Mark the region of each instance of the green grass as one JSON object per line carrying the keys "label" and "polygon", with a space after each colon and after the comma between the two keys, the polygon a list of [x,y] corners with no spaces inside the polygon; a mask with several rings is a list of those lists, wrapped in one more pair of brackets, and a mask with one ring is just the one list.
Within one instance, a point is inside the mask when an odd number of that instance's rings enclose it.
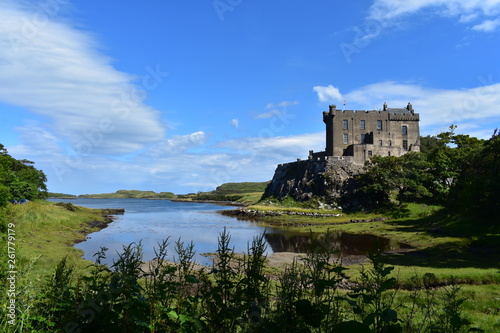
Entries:
{"label": "green grass", "polygon": [[252,193],[259,192],[263,193],[269,182],[243,182],[239,183],[225,183],[216,188],[215,193],[220,194],[233,194]]}
{"label": "green grass", "polygon": [[[353,233],[370,233],[409,243],[416,247],[411,255],[398,253],[383,256],[383,262],[395,267],[393,273],[397,278],[399,286],[404,288],[401,292],[402,297],[408,294],[414,283],[413,277],[434,274],[436,287],[442,286],[454,282],[462,284],[463,297],[467,298],[464,304],[464,315],[476,326],[491,332],[499,331],[500,325],[499,318],[500,304],[500,268],[498,262],[498,251],[499,238],[498,227],[485,226],[477,223],[473,227],[469,226],[470,221],[449,217],[440,207],[420,205],[410,205],[395,212],[363,214],[344,214],[339,217],[317,218],[302,216],[289,216],[271,217],[267,220],[283,219],[283,221],[293,221],[296,217],[301,223],[323,221],[336,222],[385,216],[387,221],[334,225],[314,225],[306,227],[287,227],[288,230],[322,232],[333,228]],[[77,269],[83,272],[88,262],[81,259],[82,251],[73,248],[74,243],[85,239],[85,234],[99,229],[88,226],[87,222],[101,219],[101,211],[78,207],[73,211],[49,202],[39,201],[21,205],[10,205],[0,210],[0,217],[15,225],[17,249],[17,256],[21,266],[31,259],[39,257],[30,274],[37,276],[50,276],[59,260],[68,255],[70,262],[77,264]],[[303,212],[339,213],[335,210],[317,210],[306,208],[255,205],[248,208],[264,210]],[[355,279],[360,277],[360,266],[350,266],[345,274]]]}
{"label": "green grass", "polygon": [[50,198],[75,198],[78,196],[70,194],[58,193],[48,192],[47,195]]}
{"label": "green grass", "polygon": [[68,256],[69,260],[76,263],[81,269],[89,264],[80,259],[83,254],[81,250],[74,248],[74,244],[85,240],[86,234],[100,230],[100,228],[89,225],[88,222],[104,220],[100,210],[86,208],[75,206],[75,211],[71,211],[65,208],[46,201],[38,201],[20,205],[9,205],[1,210],[6,222],[15,224],[16,246],[16,257],[19,264],[24,264],[36,258],[32,273],[43,275],[52,271],[55,266],[63,257]]}
{"label": "green grass", "polygon": [[[396,267],[405,279],[409,279],[415,272],[422,273],[430,272],[436,275],[445,283],[452,276],[465,283],[482,284],[500,283],[500,264],[497,257],[500,252],[500,232],[498,224],[482,225],[477,221],[466,221],[449,216],[441,207],[418,204],[409,204],[391,212],[343,214],[338,217],[315,217],[299,215],[264,216],[257,219],[262,223],[272,224],[274,228],[297,232],[303,232],[324,233],[328,230],[342,231],[350,233],[370,234],[389,238],[395,241],[411,245],[414,249],[409,252],[388,254],[384,256],[384,261]],[[338,213],[334,210],[323,210],[260,204],[247,207],[253,210],[304,213],[316,212],[325,214]],[[355,223],[346,223],[352,220],[368,220],[376,217],[384,217],[387,221],[378,221]]]}
{"label": "green grass", "polygon": [[[275,225],[286,224],[285,229],[298,232],[303,231],[308,231],[324,233],[333,227],[337,230],[353,233],[368,233],[380,236],[389,237],[397,241],[410,244],[422,250],[436,249],[450,256],[450,252],[457,251],[457,255],[464,256],[469,254],[459,251],[465,247],[471,247],[473,252],[490,251],[496,252],[500,251],[500,226],[490,223],[490,225],[482,225],[476,221],[466,221],[454,218],[440,206],[435,206],[419,204],[409,204],[391,211],[347,213],[336,210],[307,208],[294,206],[287,202],[283,205],[275,203],[266,205],[261,202],[246,208],[258,211],[331,214],[343,214],[336,217],[314,217],[302,215],[294,215],[268,216],[260,217],[259,221]],[[381,216],[386,221],[377,221],[357,223],[348,223],[353,220],[370,220]]]}
{"label": "green grass", "polygon": [[464,312],[467,318],[477,326],[482,328],[487,332],[500,332],[500,284],[483,286],[479,285],[462,285],[461,289],[463,294],[467,299],[464,303]]}

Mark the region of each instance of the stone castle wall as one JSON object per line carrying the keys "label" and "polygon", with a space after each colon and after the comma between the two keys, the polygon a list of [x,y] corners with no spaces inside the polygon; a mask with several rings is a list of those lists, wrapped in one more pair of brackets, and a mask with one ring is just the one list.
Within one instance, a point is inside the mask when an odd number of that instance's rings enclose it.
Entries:
{"label": "stone castle wall", "polygon": [[363,164],[373,155],[388,156],[400,156],[409,151],[420,151],[419,130],[419,114],[414,113],[412,106],[408,104],[407,108],[388,108],[384,103],[384,109],[379,111],[367,111],[337,110],[335,105],[331,105],[328,112],[323,112],[323,120],[326,126],[326,146],[324,156],[353,156],[355,164]]}

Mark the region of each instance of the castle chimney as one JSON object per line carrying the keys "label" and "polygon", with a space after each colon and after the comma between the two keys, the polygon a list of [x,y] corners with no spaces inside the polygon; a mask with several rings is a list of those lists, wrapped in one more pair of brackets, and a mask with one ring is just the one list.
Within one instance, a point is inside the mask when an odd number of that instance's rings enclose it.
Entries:
{"label": "castle chimney", "polygon": [[336,105],[329,105],[329,112],[332,113],[336,110]]}
{"label": "castle chimney", "polygon": [[407,109],[409,111],[413,114],[413,108],[410,102],[408,102]]}
{"label": "castle chimney", "polygon": [[387,104],[388,103],[384,102],[383,109],[383,111],[387,111]]}

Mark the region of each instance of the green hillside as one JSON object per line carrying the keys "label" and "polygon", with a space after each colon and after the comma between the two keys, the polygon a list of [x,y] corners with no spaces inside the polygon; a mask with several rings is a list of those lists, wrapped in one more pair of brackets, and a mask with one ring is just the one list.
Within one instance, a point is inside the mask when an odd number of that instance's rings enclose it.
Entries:
{"label": "green hillside", "polygon": [[90,194],[79,195],[78,198],[125,198],[148,199],[172,199],[177,198],[175,194],[171,192],[161,192],[159,193],[152,191],[128,190],[119,190],[114,193]]}
{"label": "green hillside", "polygon": [[254,204],[260,200],[265,189],[269,182],[242,182],[240,183],[225,183],[217,187],[214,191],[206,192],[200,192],[196,194],[191,194],[179,196],[177,197],[182,200],[228,202],[242,204],[246,205],[250,204]]}
{"label": "green hillside", "polygon": [[47,198],[75,198],[78,196],[70,194],[58,193],[48,192],[47,196],[49,197]]}
{"label": "green hillside", "polygon": [[212,193],[221,194],[236,194],[247,193],[260,192],[264,192],[265,189],[269,182],[243,182],[239,183],[225,183],[216,188],[216,190]]}

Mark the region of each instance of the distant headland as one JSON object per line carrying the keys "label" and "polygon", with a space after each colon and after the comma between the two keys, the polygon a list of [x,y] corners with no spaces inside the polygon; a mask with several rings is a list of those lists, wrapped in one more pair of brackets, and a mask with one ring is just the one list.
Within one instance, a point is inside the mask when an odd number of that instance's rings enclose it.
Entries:
{"label": "distant headland", "polygon": [[75,195],[59,193],[48,193],[48,197],[51,198],[65,199],[84,198],[108,199],[117,198],[124,198],[147,199],[174,199],[178,197],[172,192],[162,192],[158,193],[153,191],[127,190],[118,190],[117,192],[111,193],[91,194]]}

